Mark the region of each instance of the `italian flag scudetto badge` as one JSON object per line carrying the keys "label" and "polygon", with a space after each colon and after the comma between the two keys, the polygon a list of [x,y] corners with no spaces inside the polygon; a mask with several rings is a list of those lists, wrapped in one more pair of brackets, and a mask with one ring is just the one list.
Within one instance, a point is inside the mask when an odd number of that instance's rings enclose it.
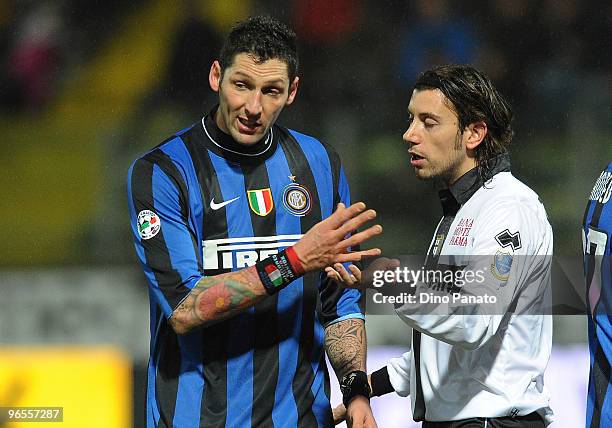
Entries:
{"label": "italian flag scudetto badge", "polygon": [[260,216],[265,216],[269,214],[272,210],[274,205],[270,188],[265,188],[267,189],[249,190],[247,191],[249,204],[253,212]]}

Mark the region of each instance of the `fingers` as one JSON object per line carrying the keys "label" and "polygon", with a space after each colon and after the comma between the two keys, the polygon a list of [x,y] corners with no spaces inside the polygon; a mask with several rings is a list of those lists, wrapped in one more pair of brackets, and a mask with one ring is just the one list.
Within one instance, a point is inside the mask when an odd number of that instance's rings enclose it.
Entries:
{"label": "fingers", "polygon": [[346,270],[344,266],[340,263],[336,263],[335,265],[334,263],[334,268],[336,271],[340,276],[342,281],[348,284],[352,284],[352,283],[356,282],[356,278]]}
{"label": "fingers", "polygon": [[337,282],[342,282],[342,279],[339,273],[332,269],[332,271],[327,274],[328,277]]}
{"label": "fingers", "polygon": [[378,248],[371,249],[353,252],[342,253],[335,256],[334,261],[335,262],[343,263],[348,262],[355,262],[360,261],[363,257],[370,256],[377,256],[381,254],[381,250]]}
{"label": "fingers", "polygon": [[337,230],[337,235],[340,239],[356,230],[366,223],[376,218],[377,214],[372,208],[368,210],[360,213],[344,222]]}
{"label": "fingers", "polygon": [[335,212],[329,217],[326,220],[333,229],[338,229],[345,223],[362,212],[366,209],[366,205],[362,202],[358,202],[353,204],[346,209],[343,203],[339,203]]}
{"label": "fingers", "polygon": [[[382,227],[378,225],[372,226],[349,237],[349,233],[358,229],[362,225],[376,217],[376,212],[372,210],[366,210],[366,204],[359,202],[347,207],[339,203],[335,212],[329,217],[316,225],[303,236],[293,247],[305,270],[308,271],[322,268],[336,262],[344,262],[357,261],[366,256],[376,256],[380,254],[380,249],[375,249],[353,253],[347,256],[349,246],[353,247],[382,232]],[[343,282],[342,274],[326,270],[327,277]],[[347,275],[355,275],[351,270]],[[359,281],[356,278],[353,282]]]}
{"label": "fingers", "polygon": [[336,281],[341,281],[341,277],[340,275],[334,268],[330,267],[326,267],[325,270],[327,277]]}
{"label": "fingers", "polygon": [[326,267],[325,270],[328,278],[330,278],[339,283],[344,287],[354,288],[360,284],[361,279],[362,275],[360,270],[354,265],[349,265],[350,272],[346,270],[344,266],[340,263],[336,263],[333,267]]}
{"label": "fingers", "polygon": [[337,248],[344,248],[353,247],[360,244],[373,237],[382,233],[382,226],[378,225],[374,225],[343,240],[337,245]]}
{"label": "fingers", "polygon": [[361,270],[356,266],[352,264],[350,266],[349,264],[349,269],[358,282],[361,282],[362,276]]}

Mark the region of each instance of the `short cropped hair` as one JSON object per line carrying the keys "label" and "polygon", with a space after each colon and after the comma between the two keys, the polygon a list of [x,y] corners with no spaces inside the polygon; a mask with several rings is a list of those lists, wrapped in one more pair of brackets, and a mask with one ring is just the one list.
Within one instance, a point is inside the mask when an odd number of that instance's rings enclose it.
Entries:
{"label": "short cropped hair", "polygon": [[495,165],[494,158],[499,155],[507,152],[507,148],[513,137],[512,121],[513,115],[510,105],[485,74],[470,66],[464,65],[444,65],[424,72],[418,77],[414,87],[415,90],[432,89],[439,89],[452,105],[448,106],[457,114],[459,122],[459,129],[461,133],[468,125],[481,121],[487,124],[488,132],[481,144],[476,147],[476,158],[479,177],[484,181],[488,180]]}
{"label": "short cropped hair", "polygon": [[259,62],[264,62],[271,59],[277,59],[286,63],[290,83],[297,76],[298,68],[298,59],[296,35],[294,31],[281,22],[269,16],[254,16],[236,24],[226,38],[220,52],[220,63],[222,72],[232,66],[236,54],[245,53],[250,54]]}

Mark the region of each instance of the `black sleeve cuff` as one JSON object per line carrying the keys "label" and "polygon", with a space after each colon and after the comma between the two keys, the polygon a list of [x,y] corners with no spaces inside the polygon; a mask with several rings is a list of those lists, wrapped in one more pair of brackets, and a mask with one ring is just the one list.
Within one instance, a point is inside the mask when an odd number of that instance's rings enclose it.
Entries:
{"label": "black sleeve cuff", "polygon": [[379,396],[395,391],[390,381],[387,366],[386,366],[370,374],[371,388],[371,397]]}

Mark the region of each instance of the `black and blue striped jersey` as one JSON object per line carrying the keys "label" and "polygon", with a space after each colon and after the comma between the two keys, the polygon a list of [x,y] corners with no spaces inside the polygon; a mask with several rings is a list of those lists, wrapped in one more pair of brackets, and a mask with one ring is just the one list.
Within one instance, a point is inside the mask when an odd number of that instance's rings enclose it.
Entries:
{"label": "black and blue striped jersey", "polygon": [[584,268],[586,284],[587,304],[589,312],[588,323],[590,358],[590,369],[587,405],[586,426],[590,428],[602,428],[612,426],[612,394],[611,383],[612,341],[612,271],[611,267],[612,215],[612,163],[610,163],[596,181],[589,198],[584,216],[582,233],[584,253]]}
{"label": "black and blue striped jersey", "polygon": [[218,129],[211,115],[173,136],[135,161],[128,173],[129,210],[136,250],[149,284],[151,337],[147,395],[147,427],[321,427],[333,425],[329,397],[329,379],[324,356],[324,326],[348,318],[364,318],[360,291],[340,288],[319,272],[306,274],[279,292],[231,319],[179,336],[167,322],[172,312],[202,277],[242,269],[294,243],[315,224],[331,214],[339,202],[350,204],[349,188],[338,155],[328,146],[310,137],[274,124],[264,140],[249,148],[242,147]]}

